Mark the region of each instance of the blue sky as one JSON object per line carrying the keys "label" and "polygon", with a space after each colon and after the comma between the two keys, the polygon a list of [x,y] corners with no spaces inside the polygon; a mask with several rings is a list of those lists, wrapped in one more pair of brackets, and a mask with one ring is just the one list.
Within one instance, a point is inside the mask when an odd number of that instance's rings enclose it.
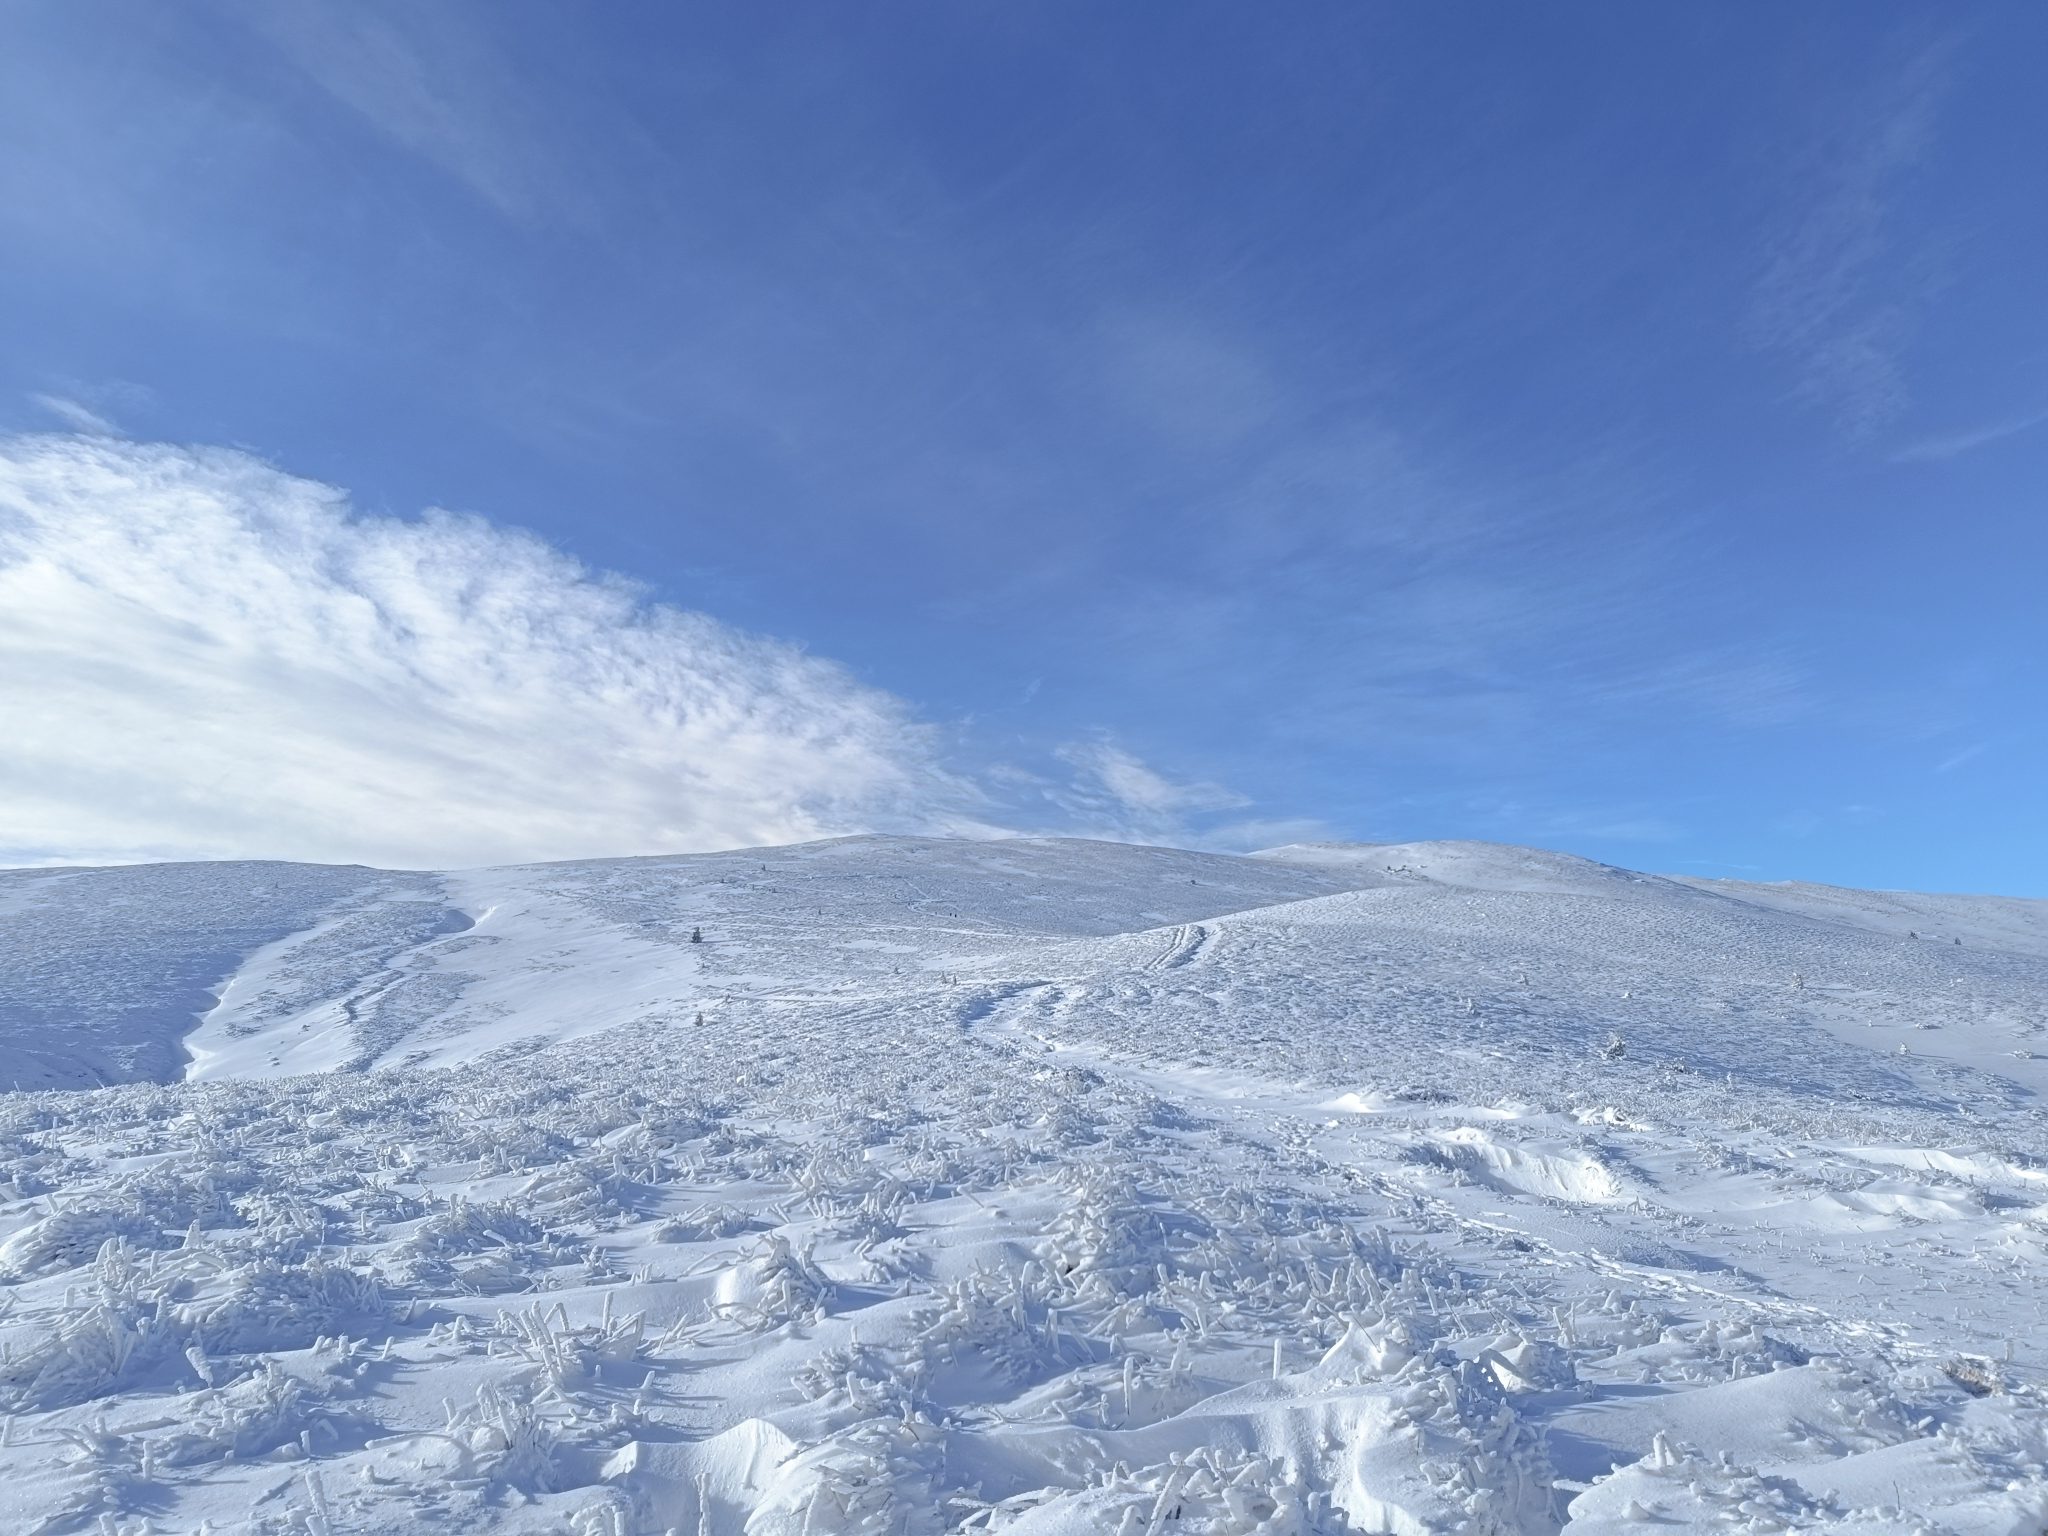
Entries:
{"label": "blue sky", "polygon": [[[1732,7],[1247,5],[140,4],[10,6],[0,28],[0,411],[39,532],[17,537],[15,607],[73,604],[12,648],[10,711],[42,732],[11,783],[74,778],[77,754],[190,733],[212,745],[0,833],[19,858],[191,850],[345,856],[349,836],[193,818],[255,733],[295,761],[318,759],[317,723],[248,713],[265,676],[290,693],[260,624],[179,664],[242,668],[231,708],[184,673],[186,727],[120,722],[150,674],[140,659],[105,685],[106,612],[78,605],[86,495],[157,531],[95,577],[99,601],[217,615],[224,557],[166,510],[164,485],[291,500],[307,480],[338,487],[387,553],[429,506],[479,514],[462,559],[543,560],[507,529],[718,625],[690,632],[730,660],[732,632],[800,645],[819,670],[729,666],[749,719],[858,704],[861,722],[762,749],[805,784],[784,807],[689,823],[662,809],[536,844],[535,856],[887,825],[1054,827],[1245,847],[1308,836],[1500,838],[1681,872],[2048,895],[2043,470],[2048,468],[2048,209],[2036,169],[2048,13],[2029,5]],[[328,822],[426,823],[465,749],[501,764],[561,730],[554,662],[522,727],[410,764],[394,745]],[[618,683],[641,804],[659,802],[665,686]],[[510,852],[523,806],[604,783],[595,760],[504,793]],[[814,799],[848,740],[884,788],[825,810]],[[378,565],[360,538],[306,581]],[[415,782],[419,798],[378,812],[375,783]],[[644,659],[646,609],[614,615]],[[403,834],[364,849],[402,861]]]}

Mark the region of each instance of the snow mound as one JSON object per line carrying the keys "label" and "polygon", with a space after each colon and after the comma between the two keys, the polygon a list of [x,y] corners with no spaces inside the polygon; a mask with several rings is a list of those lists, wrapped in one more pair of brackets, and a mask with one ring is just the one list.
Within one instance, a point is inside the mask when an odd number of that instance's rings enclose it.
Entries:
{"label": "snow mound", "polygon": [[1478,1128],[1464,1127],[1432,1133],[1430,1141],[1454,1166],[1500,1188],[1538,1198],[1577,1203],[1604,1203],[1626,1199],[1625,1187],[1609,1162],[1596,1154],[1554,1142],[1510,1142]]}

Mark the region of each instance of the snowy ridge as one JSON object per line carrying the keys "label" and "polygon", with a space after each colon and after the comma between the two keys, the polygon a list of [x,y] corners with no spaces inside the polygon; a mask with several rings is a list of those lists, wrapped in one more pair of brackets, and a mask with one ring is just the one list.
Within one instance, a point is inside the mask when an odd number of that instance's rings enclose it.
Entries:
{"label": "snowy ridge", "polygon": [[1424,882],[1487,890],[1570,892],[1584,894],[1618,894],[1621,887],[1657,882],[1661,878],[1624,870],[1570,854],[1484,842],[1451,840],[1393,844],[1319,843],[1289,845],[1264,851],[1252,856],[1277,862],[1343,872],[1361,886]]}
{"label": "snowy ridge", "polygon": [[2028,947],[2043,905],[1665,880],[1540,852],[1461,843],[1294,849],[1246,859],[1104,844],[859,838],[760,852],[419,875],[235,865],[0,874],[4,1019],[56,1080],[144,1079],[85,1092],[0,1094],[0,1530],[39,1531],[746,1533],[1181,1533],[1766,1531],[2033,1533],[2048,1525],[2048,1360],[2035,1281],[2048,1254],[2041,1028],[2048,1020],[2048,956]]}

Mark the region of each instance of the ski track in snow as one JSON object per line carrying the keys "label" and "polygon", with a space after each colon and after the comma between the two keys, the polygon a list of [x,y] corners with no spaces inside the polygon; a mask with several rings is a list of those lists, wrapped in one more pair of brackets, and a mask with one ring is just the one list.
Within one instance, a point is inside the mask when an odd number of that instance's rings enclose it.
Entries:
{"label": "ski track in snow", "polygon": [[563,1532],[578,1536],[1001,1532],[1020,1536],[1727,1531],[2038,1533],[2048,1527],[2048,1342],[2038,1281],[2048,1250],[2041,1027],[2048,1019],[2048,904],[1664,879],[1488,844],[1299,847],[1249,859],[1079,842],[854,838],[787,849],[436,874],[244,864],[0,873],[0,1117],[0,1525],[6,1532]]}

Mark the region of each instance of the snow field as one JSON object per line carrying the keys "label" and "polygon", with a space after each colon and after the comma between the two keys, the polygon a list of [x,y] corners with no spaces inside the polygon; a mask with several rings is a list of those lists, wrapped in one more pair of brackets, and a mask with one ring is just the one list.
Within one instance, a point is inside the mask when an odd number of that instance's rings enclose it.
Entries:
{"label": "snow field", "polygon": [[[194,1079],[0,1096],[0,1529],[28,1532],[338,1532],[1125,1533],[1772,1531],[2035,1533],[2048,1524],[2040,1299],[2048,1210],[2036,1089],[2005,1041],[2042,1015],[2047,965],[2017,941],[2030,917],[1997,909],[1957,947],[1689,886],[1479,847],[1254,861],[1064,842],[981,845],[862,839],[754,854],[350,880],[323,888],[292,933],[246,928],[242,962],[196,1035]],[[1942,1055],[1891,1048],[1904,1031],[1948,1038]],[[86,1001],[76,1012],[97,1051],[111,1038]]]}

